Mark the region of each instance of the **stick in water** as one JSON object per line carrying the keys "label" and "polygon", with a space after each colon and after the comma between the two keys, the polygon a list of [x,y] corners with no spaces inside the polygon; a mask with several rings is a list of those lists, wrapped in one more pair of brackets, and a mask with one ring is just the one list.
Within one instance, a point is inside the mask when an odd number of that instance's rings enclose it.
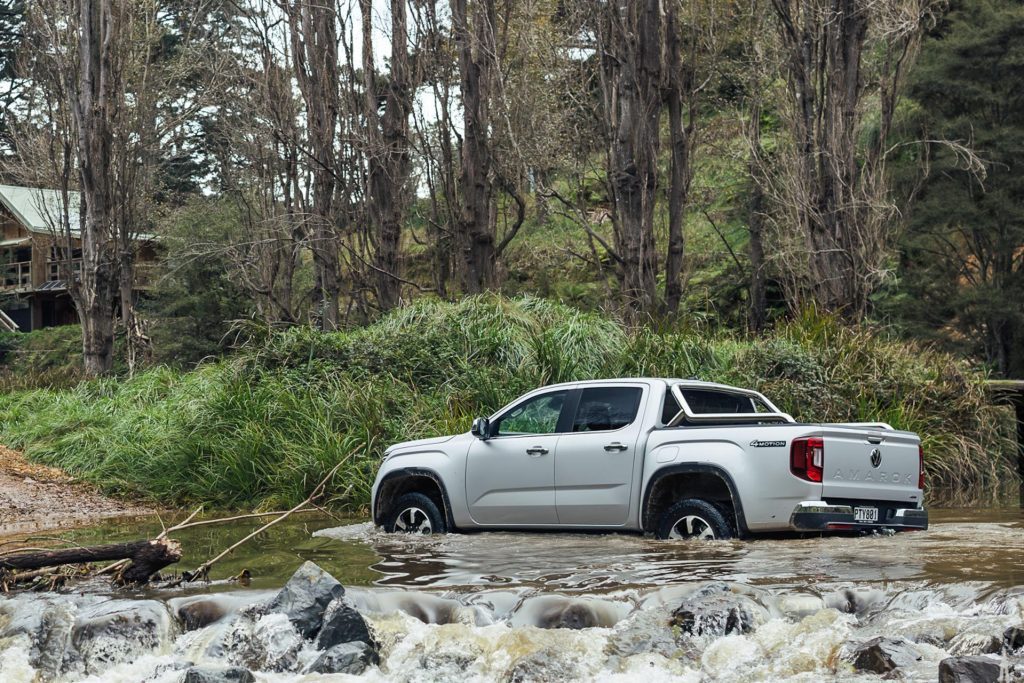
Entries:
{"label": "stick in water", "polygon": [[215,557],[203,563],[193,572],[184,577],[186,581],[191,582],[207,577],[210,568],[216,563],[245,543],[271,527],[282,521],[294,513],[299,512],[324,493],[326,486],[349,456],[340,461],[334,467],[314,489],[312,493],[303,501],[232,545]]}

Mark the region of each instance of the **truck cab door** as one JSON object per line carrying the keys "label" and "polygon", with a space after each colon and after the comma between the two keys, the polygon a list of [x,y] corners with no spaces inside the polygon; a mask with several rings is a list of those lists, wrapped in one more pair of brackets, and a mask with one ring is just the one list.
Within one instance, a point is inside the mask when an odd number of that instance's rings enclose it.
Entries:
{"label": "truck cab door", "polygon": [[554,484],[555,455],[561,418],[571,390],[561,389],[530,395],[490,422],[491,436],[487,440],[475,439],[468,452],[466,475],[466,493],[471,517],[477,524],[497,526],[541,526],[557,524]]}
{"label": "truck cab door", "polygon": [[617,384],[607,386],[586,386],[582,391],[568,431],[560,437],[555,465],[555,495],[559,524],[576,526],[623,526],[628,521],[637,461],[643,455],[636,452],[642,426],[640,418],[646,386]]}

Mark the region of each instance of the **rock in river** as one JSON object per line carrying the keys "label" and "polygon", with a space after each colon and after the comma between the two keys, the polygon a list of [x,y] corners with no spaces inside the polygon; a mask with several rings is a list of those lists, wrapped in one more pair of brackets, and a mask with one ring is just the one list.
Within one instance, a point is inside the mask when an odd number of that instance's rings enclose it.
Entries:
{"label": "rock in river", "polygon": [[286,615],[300,634],[305,638],[313,638],[321,628],[324,612],[330,603],[344,594],[344,588],[337,580],[314,563],[307,561],[297,570],[278,594],[266,606],[266,611],[282,613]]}
{"label": "rock in river", "polygon": [[305,673],[343,673],[357,675],[363,673],[367,667],[378,662],[377,652],[368,644],[364,642],[346,642],[331,647],[317,658],[307,669]]}
{"label": "rock in river", "polygon": [[327,650],[336,645],[358,641],[369,644],[374,642],[365,621],[348,598],[343,596],[332,601],[323,614],[322,625],[315,641],[316,649]]}
{"label": "rock in river", "polygon": [[921,654],[914,644],[901,638],[876,637],[861,644],[854,649],[851,658],[854,669],[881,674],[885,674],[900,668],[911,667],[921,659]]}
{"label": "rock in river", "polygon": [[716,582],[705,585],[686,598],[672,614],[671,625],[680,628],[682,632],[690,635],[718,637],[727,635],[749,633],[767,620],[766,610],[747,596],[733,593],[725,583]]}
{"label": "rock in river", "polygon": [[1001,669],[1000,661],[994,658],[982,656],[969,656],[965,657],[952,657],[942,660],[939,666],[938,677],[939,683],[996,683],[1000,681]]}
{"label": "rock in river", "polygon": [[145,653],[159,649],[171,636],[172,619],[164,603],[153,600],[110,600],[80,609],[76,618],[71,637],[73,649],[65,655],[64,670],[81,666],[87,674],[96,674],[115,664],[133,660]]}
{"label": "rock in river", "polygon": [[1003,647],[1009,652],[1015,652],[1024,649],[1024,626],[1013,626],[1006,629],[1003,634]]}
{"label": "rock in river", "polygon": [[186,670],[181,683],[255,683],[256,679],[249,670],[239,667],[201,667],[195,666]]}

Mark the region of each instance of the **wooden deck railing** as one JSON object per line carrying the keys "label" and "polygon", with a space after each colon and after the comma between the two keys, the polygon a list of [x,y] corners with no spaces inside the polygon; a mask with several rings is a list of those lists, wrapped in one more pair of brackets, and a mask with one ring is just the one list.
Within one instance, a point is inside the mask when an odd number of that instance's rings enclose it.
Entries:
{"label": "wooden deck railing", "polygon": [[[32,261],[24,261],[4,264],[0,263],[0,292],[7,291],[27,292],[34,290],[32,275]],[[151,286],[156,276],[155,264],[149,263],[138,263],[135,267],[135,287],[142,289]],[[66,265],[56,261],[47,261],[45,272],[46,278],[44,282],[56,282],[65,280]],[[82,258],[71,260],[70,265],[73,277],[76,279],[80,276],[82,268]]]}
{"label": "wooden deck railing", "polygon": [[15,290],[27,290],[31,288],[31,261],[25,261],[23,262],[15,262],[0,265],[0,273],[2,273],[2,279],[0,279],[0,291]]}

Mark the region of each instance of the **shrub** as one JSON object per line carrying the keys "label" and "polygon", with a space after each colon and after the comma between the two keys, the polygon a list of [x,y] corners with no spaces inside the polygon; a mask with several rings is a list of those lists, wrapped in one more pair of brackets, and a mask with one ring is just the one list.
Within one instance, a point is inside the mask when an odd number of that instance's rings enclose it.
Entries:
{"label": "shrub", "polygon": [[805,316],[758,340],[692,331],[629,330],[614,321],[544,300],[483,295],[453,304],[424,300],[365,328],[327,334],[300,327],[255,337],[233,358],[203,364],[191,373],[159,366],[125,381],[110,379],[80,383],[72,389],[21,391],[0,398],[0,442],[25,449],[30,457],[61,467],[108,490],[184,504],[200,501],[221,506],[277,507],[301,501],[336,462],[346,462],[331,492],[336,505],[358,508],[366,504],[379,456],[390,442],[467,431],[473,416],[492,412],[527,390],[544,383],[621,375],[695,377],[758,388],[799,419],[810,421],[885,421],[923,434],[931,483],[976,495],[1013,480],[1004,412],[985,402],[983,375],[950,356],[894,340],[869,328],[848,328],[829,318]]}

